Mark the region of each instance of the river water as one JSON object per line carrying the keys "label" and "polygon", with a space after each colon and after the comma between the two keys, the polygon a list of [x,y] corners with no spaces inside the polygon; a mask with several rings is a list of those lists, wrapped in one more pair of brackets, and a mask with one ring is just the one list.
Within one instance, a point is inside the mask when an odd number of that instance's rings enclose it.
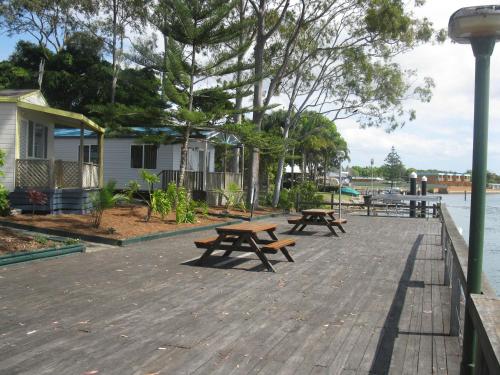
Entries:
{"label": "river water", "polygon": [[[486,199],[485,233],[484,246],[483,269],[492,285],[495,288],[497,295],[500,295],[500,194],[487,194]],[[445,203],[457,226],[461,230],[466,243],[469,239],[470,201],[470,194],[467,195],[467,200],[464,200],[464,194],[451,194],[447,195],[443,195],[443,203]]]}

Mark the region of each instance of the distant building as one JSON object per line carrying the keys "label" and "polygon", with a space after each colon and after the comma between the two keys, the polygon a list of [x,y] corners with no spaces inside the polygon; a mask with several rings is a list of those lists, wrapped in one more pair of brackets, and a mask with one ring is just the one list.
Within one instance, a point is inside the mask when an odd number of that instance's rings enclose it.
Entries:
{"label": "distant building", "polygon": [[471,175],[469,174],[452,173],[446,172],[433,172],[431,173],[423,171],[417,171],[418,178],[418,182],[421,182],[421,178],[426,175],[427,179],[427,183],[434,185],[460,186],[471,186]]}
{"label": "distant building", "polygon": [[439,193],[451,193],[456,192],[471,191],[472,184],[471,181],[471,175],[466,173],[465,174],[449,172],[439,172],[417,171],[418,178],[416,179],[419,185],[423,176],[427,177],[427,185],[429,189]]}
{"label": "distant building", "polygon": [[500,184],[498,183],[489,183],[488,186],[489,189],[496,190],[500,190]]}

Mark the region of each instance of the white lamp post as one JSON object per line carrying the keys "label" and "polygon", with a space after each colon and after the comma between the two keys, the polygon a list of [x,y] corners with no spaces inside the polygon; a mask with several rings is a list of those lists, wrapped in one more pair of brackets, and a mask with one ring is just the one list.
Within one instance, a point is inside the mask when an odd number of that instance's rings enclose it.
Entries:
{"label": "white lamp post", "polygon": [[338,160],[339,160],[339,219],[343,218],[342,217],[341,207],[342,191],[341,193],[342,185],[342,163],[343,159],[345,156],[345,152],[343,151],[338,151],[336,155]]}
{"label": "white lamp post", "polygon": [[373,196],[374,188],[373,177],[374,175],[373,170],[374,164],[374,160],[372,157],[370,161],[371,167],[371,193]]}

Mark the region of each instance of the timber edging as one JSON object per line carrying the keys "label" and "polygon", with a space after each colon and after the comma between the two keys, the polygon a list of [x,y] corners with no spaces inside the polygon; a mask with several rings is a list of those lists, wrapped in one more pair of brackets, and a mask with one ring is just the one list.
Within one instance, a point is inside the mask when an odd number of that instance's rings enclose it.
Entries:
{"label": "timber edging", "polygon": [[[129,238],[115,239],[102,236],[90,235],[62,230],[58,229],[44,228],[6,221],[0,220],[0,225],[17,229],[27,230],[51,235],[55,235],[64,237],[77,238],[85,241],[117,246],[126,246],[132,244],[163,238],[202,231],[215,228],[222,225],[227,225],[236,224],[246,220],[240,218],[236,220],[201,226],[186,228],[173,231],[163,232],[158,232]],[[252,221],[267,219],[273,217],[281,216],[281,213],[275,213],[268,215],[263,215],[252,218]]]}
{"label": "timber edging", "polygon": [[0,256],[0,266],[40,259],[59,256],[79,252],[84,252],[85,248],[84,244],[76,244],[72,245],[67,245],[59,247],[55,247],[47,248],[30,252],[18,252],[4,256]]}

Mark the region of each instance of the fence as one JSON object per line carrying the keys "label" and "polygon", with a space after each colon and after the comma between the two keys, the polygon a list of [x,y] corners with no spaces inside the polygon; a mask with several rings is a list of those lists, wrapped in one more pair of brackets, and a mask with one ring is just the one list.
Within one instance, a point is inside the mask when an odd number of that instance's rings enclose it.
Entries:
{"label": "fence", "polygon": [[84,163],[81,170],[79,162],[73,161],[54,160],[44,159],[16,159],[16,188],[44,189],[65,188],[94,188],[99,187],[99,166],[89,163]]}
{"label": "fence", "polygon": [[[199,190],[203,190],[203,172],[189,171],[185,171],[184,180],[184,186],[187,190],[194,191]],[[176,170],[164,170],[160,172],[162,188],[165,191],[169,183],[174,182],[175,184],[179,184],[180,175],[180,171]]]}
{"label": "fence", "polygon": [[[450,313],[450,328],[449,335],[454,336],[460,336],[463,340],[463,322],[466,313],[471,317],[478,340],[477,353],[474,373],[483,375],[494,374],[500,374],[499,354],[500,350],[500,337],[496,328],[499,317],[500,299],[496,298],[495,293],[483,274],[483,295],[469,294],[466,289],[467,281],[468,247],[453,221],[445,205],[441,205],[440,214],[442,223],[441,232],[441,247],[445,266],[444,271],[444,283],[451,288]],[[470,311],[465,311],[465,302],[468,298],[470,302]],[[496,317],[491,315],[491,311],[496,311]]]}
{"label": "fence", "polygon": [[[204,172],[198,171],[186,171],[184,178],[184,187],[191,191],[212,191],[221,189],[224,190],[229,184],[234,183],[241,187],[241,174],[237,173],[209,172],[206,177],[206,187],[204,183]],[[164,170],[160,172],[162,188],[165,189],[169,183],[173,182],[177,184],[179,183],[180,171],[174,170]]]}

